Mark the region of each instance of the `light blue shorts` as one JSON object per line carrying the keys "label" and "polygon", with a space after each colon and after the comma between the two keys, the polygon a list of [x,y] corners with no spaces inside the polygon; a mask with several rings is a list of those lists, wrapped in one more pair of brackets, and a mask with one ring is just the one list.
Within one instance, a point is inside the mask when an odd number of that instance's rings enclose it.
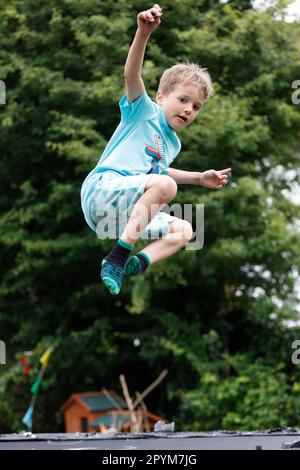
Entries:
{"label": "light blue shorts", "polygon": [[[123,176],[111,171],[106,171],[97,183],[95,189],[91,202],[91,217],[96,226],[96,233],[99,238],[103,239],[107,238],[116,239],[120,237],[124,230],[134,206],[138,200],[143,194],[148,180],[154,175],[143,175]],[[158,211],[140,235],[140,239],[157,239],[164,235],[168,232],[169,223],[175,220],[176,218],[164,212]]]}

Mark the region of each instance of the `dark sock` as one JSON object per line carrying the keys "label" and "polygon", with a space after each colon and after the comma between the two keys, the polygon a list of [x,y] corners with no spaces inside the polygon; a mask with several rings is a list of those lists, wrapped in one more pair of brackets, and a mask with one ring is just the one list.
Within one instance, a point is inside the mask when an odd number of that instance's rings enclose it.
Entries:
{"label": "dark sock", "polygon": [[140,252],[135,255],[139,260],[140,262],[140,272],[144,272],[147,267],[150,266],[151,263],[148,257],[146,259],[146,256],[141,252]]}
{"label": "dark sock", "polygon": [[124,269],[124,272],[125,276],[134,276],[145,271],[148,266],[151,266],[151,261],[147,254],[143,252],[139,252],[134,255],[130,256],[128,260]]}
{"label": "dark sock", "polygon": [[132,249],[133,249],[133,245],[131,245],[127,243],[122,240],[118,240],[117,242],[105,258],[106,261],[123,269],[130,254]]}

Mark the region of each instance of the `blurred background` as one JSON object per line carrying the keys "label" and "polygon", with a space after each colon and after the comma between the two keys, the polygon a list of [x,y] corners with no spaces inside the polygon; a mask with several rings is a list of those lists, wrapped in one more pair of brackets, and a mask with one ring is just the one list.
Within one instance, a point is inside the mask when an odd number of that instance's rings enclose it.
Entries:
{"label": "blurred background", "polygon": [[[30,429],[40,433],[65,431],[63,407],[71,395],[109,389],[122,396],[120,374],[124,375],[131,396],[143,391],[167,368],[168,373],[145,399],[145,405],[154,415],[176,423],[176,431],[225,429],[238,430],[300,426],[300,366],[292,358],[294,341],[300,339],[299,306],[300,223],[299,170],[300,97],[300,25],[293,15],[300,11],[299,2],[282,2],[167,0],[161,3],[164,13],[161,27],[153,34],[147,48],[142,76],[149,94],[153,99],[163,70],[178,61],[190,60],[209,68],[216,92],[191,127],[181,131],[182,151],[174,167],[194,171],[232,167],[232,185],[219,192],[193,186],[181,186],[174,203],[205,204],[204,249],[197,251],[183,250],[175,256],[154,266],[145,275],[125,280],[119,297],[110,296],[99,279],[100,261],[112,245],[112,240],[99,240],[86,224],[80,206],[80,187],[86,175],[94,167],[120,119],[118,102],[124,93],[123,68],[136,27],[136,13],[152,6],[148,1],[74,0],[0,0],[0,79],[5,86],[6,100],[0,104],[0,263],[0,338],[6,345],[6,364],[0,364],[0,433],[7,433]],[[86,420],[78,430],[89,430]]]}

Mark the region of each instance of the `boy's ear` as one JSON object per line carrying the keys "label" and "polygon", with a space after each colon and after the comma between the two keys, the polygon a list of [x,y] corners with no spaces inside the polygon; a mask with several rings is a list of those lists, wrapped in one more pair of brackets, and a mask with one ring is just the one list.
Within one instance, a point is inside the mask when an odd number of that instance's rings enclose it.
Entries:
{"label": "boy's ear", "polygon": [[162,94],[161,90],[158,90],[156,96],[156,100],[157,104],[161,105],[162,103],[163,98],[163,94]]}

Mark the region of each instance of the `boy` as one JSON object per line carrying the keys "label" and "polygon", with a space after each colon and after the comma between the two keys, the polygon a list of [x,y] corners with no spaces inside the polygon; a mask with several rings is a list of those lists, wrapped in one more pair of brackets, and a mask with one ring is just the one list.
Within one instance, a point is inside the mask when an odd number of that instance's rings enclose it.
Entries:
{"label": "boy", "polygon": [[[203,104],[214,93],[208,72],[195,64],[178,64],[166,70],[161,78],[155,104],[147,95],[141,75],[141,70],[146,46],[152,32],[159,26],[163,12],[157,3],[151,8],[138,14],[137,19],[138,28],[127,58],[124,71],[126,90],[126,94],[120,101],[121,121],[104,151],[99,162],[84,181],[81,192],[83,210],[87,223],[102,238],[112,233],[117,228],[116,237],[118,241],[102,261],[101,278],[111,293],[115,295],[119,293],[123,277],[138,274],[152,264],[169,257],[181,249],[194,236],[190,223],[159,211],[162,207],[168,203],[176,196],[177,184],[192,184],[214,189],[222,188],[226,184],[230,168],[220,171],[210,170],[202,173],[178,170],[169,167],[173,160],[178,155],[181,145],[176,132],[192,124]],[[142,251],[130,257],[131,251],[139,238],[149,237],[157,238]],[[116,228],[116,219],[120,220]]]}

